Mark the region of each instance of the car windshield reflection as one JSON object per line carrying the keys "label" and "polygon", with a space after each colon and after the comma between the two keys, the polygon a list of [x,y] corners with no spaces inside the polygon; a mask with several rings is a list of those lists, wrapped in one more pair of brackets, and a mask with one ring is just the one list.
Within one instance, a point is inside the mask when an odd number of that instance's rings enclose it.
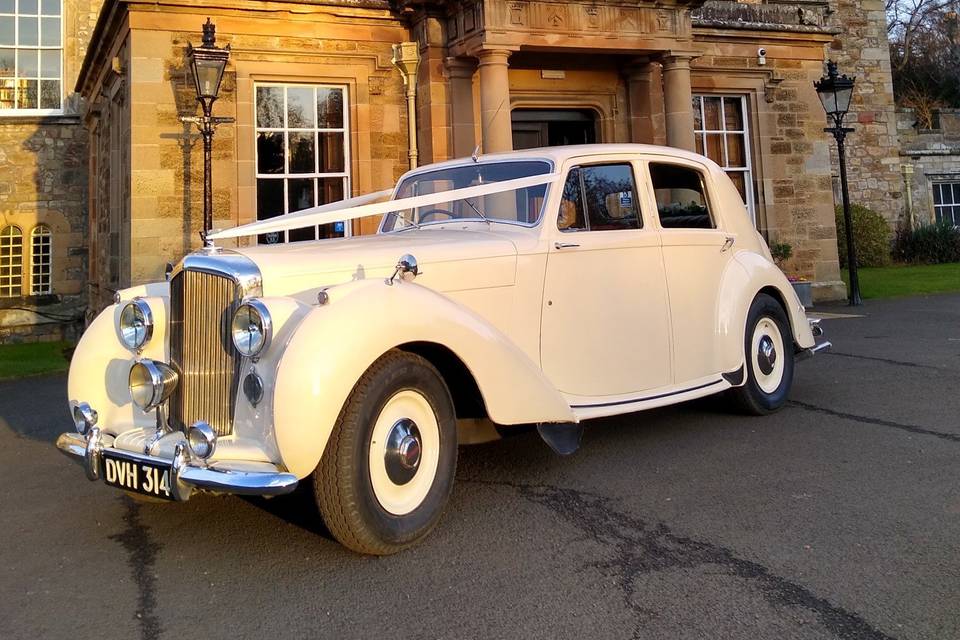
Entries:
{"label": "car windshield reflection", "polygon": [[[547,185],[537,185],[503,192],[416,207],[386,214],[381,228],[383,232],[399,231],[420,226],[455,221],[483,221],[534,226],[540,221],[546,193]],[[401,183],[395,199],[419,196],[528,177],[548,174],[551,170],[550,164],[543,161],[515,161],[478,163],[445,168],[408,177]]]}

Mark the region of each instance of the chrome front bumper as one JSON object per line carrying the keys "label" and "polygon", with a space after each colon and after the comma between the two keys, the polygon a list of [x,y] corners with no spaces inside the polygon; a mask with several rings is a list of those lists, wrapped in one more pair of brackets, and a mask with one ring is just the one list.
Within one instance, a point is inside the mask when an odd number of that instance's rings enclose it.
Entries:
{"label": "chrome front bumper", "polygon": [[77,433],[63,433],[58,437],[57,446],[61,452],[84,467],[87,476],[92,482],[103,478],[103,455],[105,451],[114,457],[135,462],[143,462],[170,468],[170,491],[176,501],[187,501],[194,490],[241,495],[273,496],[285,494],[294,490],[298,482],[294,474],[278,471],[255,471],[231,468],[230,461],[219,461],[209,464],[192,461],[185,441],[176,445],[174,457],[170,459],[136,453],[110,446],[104,441],[111,438],[94,426],[85,437]]}

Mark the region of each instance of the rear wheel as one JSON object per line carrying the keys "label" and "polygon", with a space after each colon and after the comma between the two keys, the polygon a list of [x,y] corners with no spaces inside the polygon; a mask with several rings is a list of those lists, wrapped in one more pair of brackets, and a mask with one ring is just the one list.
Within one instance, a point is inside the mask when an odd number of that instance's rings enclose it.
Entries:
{"label": "rear wheel", "polygon": [[764,415],[776,411],[786,402],[792,382],[794,367],[794,351],[789,321],[781,305],[768,294],[760,294],[754,299],[748,314],[744,339],[746,369],[746,381],[742,386],[730,390],[730,395],[738,409],[753,415]]}
{"label": "rear wheel", "polygon": [[439,521],[452,489],[457,457],[456,426],[453,404],[447,387],[437,370],[420,356],[392,350],[377,361],[359,380],[342,411],[320,463],[314,473],[314,491],[317,503],[327,526],[336,539],[349,548],[360,553],[383,555],[397,552],[423,539]]}

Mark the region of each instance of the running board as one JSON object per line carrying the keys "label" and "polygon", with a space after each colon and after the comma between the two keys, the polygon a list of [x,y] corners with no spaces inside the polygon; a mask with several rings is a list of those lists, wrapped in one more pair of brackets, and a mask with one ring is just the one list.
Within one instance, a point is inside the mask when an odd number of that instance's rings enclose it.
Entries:
{"label": "running board", "polygon": [[545,443],[556,453],[562,456],[566,456],[571,454],[578,450],[581,441],[583,430],[582,423],[541,423],[537,424],[537,431]]}

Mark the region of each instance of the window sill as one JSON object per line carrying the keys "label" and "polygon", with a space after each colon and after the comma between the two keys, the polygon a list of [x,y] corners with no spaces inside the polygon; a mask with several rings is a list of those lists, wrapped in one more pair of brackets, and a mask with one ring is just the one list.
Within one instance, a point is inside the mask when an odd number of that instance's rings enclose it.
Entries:
{"label": "window sill", "polygon": [[81,119],[78,114],[58,113],[5,113],[0,109],[0,126],[7,125],[37,124],[44,125],[58,124],[69,125],[77,125],[81,123]]}

